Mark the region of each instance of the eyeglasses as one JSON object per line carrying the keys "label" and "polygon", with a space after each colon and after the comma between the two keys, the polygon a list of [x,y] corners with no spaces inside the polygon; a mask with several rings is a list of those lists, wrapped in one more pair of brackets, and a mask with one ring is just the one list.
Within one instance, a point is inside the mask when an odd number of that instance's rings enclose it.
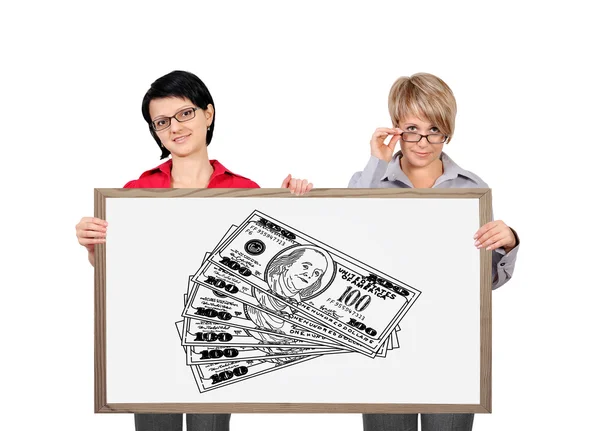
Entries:
{"label": "eyeglasses", "polygon": [[438,134],[422,135],[417,133],[409,132],[404,132],[400,135],[404,141],[413,143],[418,142],[423,138],[426,138],[427,141],[432,144],[442,144],[447,140],[447,136],[442,134]]}
{"label": "eyeglasses", "polygon": [[193,108],[185,108],[177,112],[174,116],[168,117],[161,117],[157,119],[152,121],[152,128],[156,131],[160,131],[169,128],[171,124],[171,119],[175,118],[179,123],[191,120],[195,117],[195,111],[201,108]]}

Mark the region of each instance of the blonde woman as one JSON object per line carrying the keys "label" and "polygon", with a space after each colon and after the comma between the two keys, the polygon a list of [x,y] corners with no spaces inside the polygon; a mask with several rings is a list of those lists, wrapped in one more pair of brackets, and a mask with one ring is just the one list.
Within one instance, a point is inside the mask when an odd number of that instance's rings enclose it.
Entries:
{"label": "blonde woman", "polygon": [[[388,106],[393,128],[376,128],[370,141],[371,157],[364,170],[353,175],[349,184],[349,188],[488,188],[487,184],[478,176],[458,166],[442,149],[451,141],[454,131],[457,106],[455,98],[449,86],[438,77],[424,72],[409,76],[401,77],[393,84],[389,94]],[[483,225],[474,235],[474,247],[492,250],[492,289],[500,287],[512,277],[519,245],[517,233],[499,219]],[[364,431],[417,431],[418,414],[364,414],[363,419]],[[421,414],[421,431],[472,431],[474,414]],[[393,153],[398,143],[401,151]]]}

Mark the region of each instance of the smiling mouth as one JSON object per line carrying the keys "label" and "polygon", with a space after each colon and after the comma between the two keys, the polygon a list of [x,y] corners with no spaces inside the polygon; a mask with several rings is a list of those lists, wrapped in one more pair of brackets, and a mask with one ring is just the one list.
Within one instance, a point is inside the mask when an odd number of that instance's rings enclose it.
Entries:
{"label": "smiling mouth", "polygon": [[185,141],[190,135],[184,135],[186,136],[181,136],[174,139],[172,140],[177,143],[181,143]]}
{"label": "smiling mouth", "polygon": [[308,280],[303,278],[303,277],[298,276],[299,279],[305,283],[308,283]]}

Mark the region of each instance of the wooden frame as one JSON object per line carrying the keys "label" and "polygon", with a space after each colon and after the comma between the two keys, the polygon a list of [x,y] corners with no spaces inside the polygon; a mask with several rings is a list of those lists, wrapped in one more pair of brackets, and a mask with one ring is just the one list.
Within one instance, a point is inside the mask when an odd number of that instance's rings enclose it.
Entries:
{"label": "wooden frame", "polygon": [[[491,413],[491,296],[492,288],[491,271],[491,251],[480,250],[480,404],[366,404],[268,403],[163,403],[142,404],[107,403],[106,372],[106,250],[104,244],[96,245],[95,262],[95,302],[94,306],[95,334],[94,354],[95,386],[95,413],[102,413],[248,413],[454,413]],[[491,189],[314,189],[305,198],[315,199],[324,198],[453,198],[478,199],[480,226],[492,220]],[[289,192],[280,189],[95,189],[95,217],[105,219],[107,198],[197,198],[228,197],[295,198]]]}

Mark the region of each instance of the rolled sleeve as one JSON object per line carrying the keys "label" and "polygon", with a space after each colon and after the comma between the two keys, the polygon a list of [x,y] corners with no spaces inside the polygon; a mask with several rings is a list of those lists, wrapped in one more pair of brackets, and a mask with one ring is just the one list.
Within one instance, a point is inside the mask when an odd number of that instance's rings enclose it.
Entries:
{"label": "rolled sleeve", "polygon": [[508,253],[502,248],[493,251],[492,256],[492,289],[496,289],[502,286],[512,278],[520,245],[520,240],[516,232],[511,228],[516,239],[516,246]]}
{"label": "rolled sleeve", "polygon": [[381,179],[384,175],[389,164],[373,156],[371,156],[364,170],[360,172],[356,172],[351,178],[347,188],[376,188]]}

